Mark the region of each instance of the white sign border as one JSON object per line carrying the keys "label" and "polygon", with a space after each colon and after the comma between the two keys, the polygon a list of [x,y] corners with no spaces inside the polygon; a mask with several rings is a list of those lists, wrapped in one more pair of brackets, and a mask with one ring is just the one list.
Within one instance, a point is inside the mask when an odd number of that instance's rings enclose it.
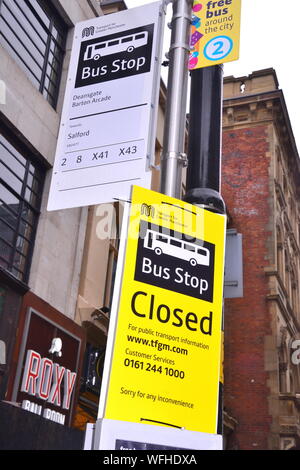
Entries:
{"label": "white sign border", "polygon": [[[124,199],[129,198],[131,186],[133,183],[141,186],[150,187],[152,174],[151,170],[154,165],[155,157],[155,146],[156,124],[158,112],[158,101],[160,85],[160,67],[162,50],[163,34],[163,27],[166,10],[164,0],[156,2],[139,7],[119,12],[103,17],[98,17],[101,19],[106,18],[108,23],[114,20],[113,15],[118,15],[119,21],[125,21],[122,16],[130,14],[147,18],[147,11],[154,11],[158,16],[158,21],[155,27],[154,45],[152,47],[151,72],[152,82],[147,114],[149,114],[149,124],[145,133],[145,154],[143,158],[144,168],[143,173],[138,180],[133,181],[130,174],[132,169],[128,171],[129,177],[120,183],[120,195],[117,190],[117,183],[112,183],[114,196],[104,197],[110,184],[105,184],[106,190],[99,191],[99,199],[95,185],[84,189],[84,196],[81,189],[69,190],[73,193],[73,197],[70,195],[63,200],[59,198],[59,193],[58,186],[61,179],[61,172],[57,170],[62,155],[64,155],[65,135],[65,129],[69,122],[70,99],[75,90],[75,78],[81,43],[80,32],[85,27],[93,26],[98,18],[94,18],[83,22],[77,23],[75,27],[71,57],[68,74],[58,139],[48,200],[47,211],[66,209],[76,207],[80,207],[105,203],[112,202],[116,199]],[[128,29],[128,25],[124,25],[123,30],[120,25],[120,31]],[[87,168],[82,168],[83,172]],[[128,187],[128,191],[124,189]]]}
{"label": "white sign border", "polygon": [[183,450],[223,450],[223,439],[221,434],[210,434],[184,430],[161,426],[152,425],[141,423],[135,423],[105,419],[97,421],[95,429],[94,444],[94,450],[115,450],[115,446],[116,440],[120,440],[144,443],[161,446],[176,447]]}

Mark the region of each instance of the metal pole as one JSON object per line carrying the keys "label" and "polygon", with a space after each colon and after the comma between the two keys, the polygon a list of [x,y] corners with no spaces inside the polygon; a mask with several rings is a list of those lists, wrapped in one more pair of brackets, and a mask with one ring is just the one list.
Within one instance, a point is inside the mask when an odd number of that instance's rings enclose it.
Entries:
{"label": "metal pole", "polygon": [[189,127],[188,164],[186,187],[186,193],[185,200],[190,203],[199,205],[215,212],[225,213],[225,205],[220,193],[221,153],[222,111],[223,79],[223,65],[217,65],[196,70],[191,72],[191,83],[190,104]]}
{"label": "metal pole", "polygon": [[166,111],[163,144],[163,148],[161,160],[161,192],[172,197],[180,198],[181,194],[181,182],[182,168],[186,165],[187,161],[184,151],[186,119],[187,88],[188,76],[189,39],[193,0],[173,0],[173,9],[171,42],[169,54],[169,72],[167,90],[167,106]]}
{"label": "metal pole", "polygon": [[[221,151],[222,117],[223,77],[223,65],[217,65],[192,71],[191,76],[190,110],[189,121],[188,167],[187,174],[185,201],[198,205],[210,211],[218,213],[225,214],[226,210],[224,201],[220,193],[221,187]],[[221,371],[219,384],[218,425],[217,434],[223,434],[223,364]],[[222,358],[224,352],[222,343]],[[222,332],[223,330],[223,321],[222,319]]]}

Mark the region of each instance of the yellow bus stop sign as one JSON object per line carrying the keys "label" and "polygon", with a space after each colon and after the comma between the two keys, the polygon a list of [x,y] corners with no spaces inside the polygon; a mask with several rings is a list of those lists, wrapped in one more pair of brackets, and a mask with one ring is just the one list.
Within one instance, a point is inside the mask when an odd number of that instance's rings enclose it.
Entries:
{"label": "yellow bus stop sign", "polygon": [[226,217],[161,194],[135,186],[133,190],[126,251],[115,338],[104,418],[114,420],[172,426],[205,433],[216,433],[217,427],[221,352],[224,256]]}
{"label": "yellow bus stop sign", "polygon": [[237,60],[239,56],[240,30],[241,0],[218,0],[220,1],[195,0],[193,6],[193,11],[191,33],[190,44],[191,50],[189,60],[189,69],[194,70],[200,68]]}

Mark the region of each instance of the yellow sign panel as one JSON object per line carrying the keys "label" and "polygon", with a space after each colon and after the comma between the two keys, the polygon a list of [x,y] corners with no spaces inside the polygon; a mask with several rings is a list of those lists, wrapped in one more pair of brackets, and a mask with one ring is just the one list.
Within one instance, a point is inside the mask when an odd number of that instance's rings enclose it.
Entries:
{"label": "yellow sign panel", "polygon": [[218,0],[220,1],[195,0],[193,6],[193,11],[190,44],[191,50],[189,61],[189,69],[191,70],[237,60],[239,56],[240,30],[241,0]]}
{"label": "yellow sign panel", "polygon": [[226,217],[205,210],[176,199],[135,186],[133,191],[124,268],[115,340],[105,413],[106,419],[143,423],[174,426],[188,430],[209,433],[217,433],[218,401],[222,332],[222,307],[225,233]]}

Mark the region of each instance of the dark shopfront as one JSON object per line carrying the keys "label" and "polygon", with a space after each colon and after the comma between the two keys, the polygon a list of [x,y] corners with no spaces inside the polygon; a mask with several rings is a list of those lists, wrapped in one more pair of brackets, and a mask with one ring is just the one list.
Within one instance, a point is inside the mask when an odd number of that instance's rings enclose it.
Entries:
{"label": "dark shopfront", "polygon": [[23,283],[11,278],[6,272],[5,274],[0,270],[0,401],[5,400],[8,383],[8,379],[10,375],[13,350],[15,343],[18,325],[19,313],[23,297],[29,288]]}
{"label": "dark shopfront", "polygon": [[18,294],[10,286],[0,283],[0,340],[5,343],[6,355],[6,364],[1,364],[0,388],[1,392],[0,411],[0,450],[54,450],[83,449],[84,433],[72,427],[79,390],[82,363],[85,346],[85,334],[82,328],[30,292],[22,292]]}

